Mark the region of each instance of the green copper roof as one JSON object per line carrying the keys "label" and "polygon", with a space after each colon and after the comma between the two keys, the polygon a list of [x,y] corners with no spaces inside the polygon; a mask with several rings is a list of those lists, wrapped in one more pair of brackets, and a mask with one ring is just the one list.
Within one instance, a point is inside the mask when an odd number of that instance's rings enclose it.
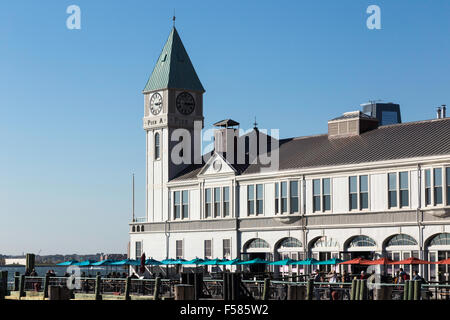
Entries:
{"label": "green copper roof", "polygon": [[174,26],[171,32],[151,75],[144,89],[144,92],[162,89],[173,88],[205,92],[181,40],[175,27]]}

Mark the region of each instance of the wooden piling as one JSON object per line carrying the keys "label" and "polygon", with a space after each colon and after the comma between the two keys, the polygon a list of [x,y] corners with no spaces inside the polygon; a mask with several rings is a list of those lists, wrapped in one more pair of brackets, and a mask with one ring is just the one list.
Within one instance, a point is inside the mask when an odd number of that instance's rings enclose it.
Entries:
{"label": "wooden piling", "polygon": [[356,279],[353,279],[352,282],[350,294],[350,300],[356,300],[355,297],[356,297],[356,293],[357,281]]}
{"label": "wooden piling", "polygon": [[7,283],[8,271],[0,271],[0,300],[3,300],[7,294]]}
{"label": "wooden piling", "polygon": [[413,300],[414,294],[414,282],[411,280],[407,280],[409,281],[408,292],[408,300]]}
{"label": "wooden piling", "polygon": [[19,298],[21,297],[25,297],[25,275],[21,275],[20,277],[19,292]]}
{"label": "wooden piling", "polygon": [[49,280],[50,276],[47,274],[45,275],[44,284],[44,299],[43,297],[44,301],[47,297],[48,299],[49,293],[48,295]]}
{"label": "wooden piling", "polygon": [[129,275],[126,279],[125,292],[125,300],[130,300],[130,292],[131,282],[131,278]]}
{"label": "wooden piling", "polygon": [[404,289],[403,294],[404,292],[403,299],[404,300],[408,300],[409,284],[409,280],[405,280],[404,285]]}
{"label": "wooden piling", "polygon": [[263,295],[262,300],[269,300],[270,292],[270,280],[269,278],[265,278],[264,280],[264,284]]}
{"label": "wooden piling", "polygon": [[307,281],[306,288],[306,300],[312,300],[314,288],[314,284],[312,279],[308,279]]}
{"label": "wooden piling", "polygon": [[366,300],[367,298],[367,280],[360,280],[360,285],[359,300]]}
{"label": "wooden piling", "polygon": [[20,272],[15,272],[14,277],[14,291],[19,291],[20,289]]}
{"label": "wooden piling", "polygon": [[422,282],[419,280],[415,280],[414,283],[414,295],[413,299],[416,300],[420,300],[421,298],[421,288]]}
{"label": "wooden piling", "polygon": [[359,300],[360,298],[360,292],[361,284],[361,280],[357,279],[355,280],[356,282],[356,286],[354,300]]}
{"label": "wooden piling", "polygon": [[154,299],[155,300],[159,300],[160,298],[160,289],[161,281],[160,277],[157,277],[155,280],[154,295],[153,293]]}
{"label": "wooden piling", "polygon": [[102,300],[101,289],[101,276],[99,275],[96,276],[95,289],[95,300]]}
{"label": "wooden piling", "polygon": [[195,293],[194,286],[192,285],[180,284],[175,286],[175,300],[194,300],[194,291]]}

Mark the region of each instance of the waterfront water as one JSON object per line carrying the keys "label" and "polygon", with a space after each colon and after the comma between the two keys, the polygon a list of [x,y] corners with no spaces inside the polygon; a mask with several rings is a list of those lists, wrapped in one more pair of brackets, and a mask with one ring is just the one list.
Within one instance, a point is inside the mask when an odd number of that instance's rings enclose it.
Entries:
{"label": "waterfront water", "polygon": [[[111,272],[123,272],[127,270],[120,266],[114,266],[116,267],[108,266],[99,266],[97,267],[81,267],[81,272],[85,272],[86,276],[90,276],[95,277],[98,271],[101,275],[105,275]],[[39,277],[40,276],[45,276],[48,270],[54,270],[56,276],[63,276],[67,271],[68,267],[64,266],[36,266],[35,269]],[[19,271],[21,275],[25,273],[25,266],[0,266],[0,271],[8,271],[8,282],[14,282],[14,273]]]}

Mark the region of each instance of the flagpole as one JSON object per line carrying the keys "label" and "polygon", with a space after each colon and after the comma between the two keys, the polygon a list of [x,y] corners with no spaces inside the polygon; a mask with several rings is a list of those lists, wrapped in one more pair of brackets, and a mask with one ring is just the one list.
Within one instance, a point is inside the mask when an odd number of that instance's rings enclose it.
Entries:
{"label": "flagpole", "polygon": [[134,172],[132,175],[132,222],[135,222],[135,189]]}

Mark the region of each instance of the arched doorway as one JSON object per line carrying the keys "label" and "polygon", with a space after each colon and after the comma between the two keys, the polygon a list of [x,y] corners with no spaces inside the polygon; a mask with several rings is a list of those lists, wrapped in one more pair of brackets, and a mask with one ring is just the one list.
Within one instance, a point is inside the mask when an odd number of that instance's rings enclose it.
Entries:
{"label": "arched doorway", "polygon": [[[258,258],[266,260],[271,260],[272,256],[270,246],[265,240],[259,238],[255,238],[248,241],[244,244],[243,251],[243,255],[242,260],[250,260]],[[254,273],[258,273],[266,271],[266,265],[262,264],[255,264],[253,265],[248,265],[249,271]]]}
{"label": "arched doorway", "polygon": [[[445,259],[450,258],[450,233],[439,233],[429,238],[425,243],[426,256],[429,261],[439,261]],[[428,268],[429,281],[449,281],[450,279],[449,275],[450,269],[450,265],[435,265],[431,264],[427,266]]]}
{"label": "arched doorway", "polygon": [[[282,260],[286,259],[299,260],[304,260],[303,247],[302,242],[295,238],[291,237],[287,237],[280,240],[275,246],[275,260]],[[303,267],[304,266],[295,265],[291,266],[274,266],[279,270],[273,270],[279,272],[283,275],[291,274],[293,276],[297,275],[304,272]]]}
{"label": "arched doorway", "polygon": [[[333,238],[325,236],[317,238],[310,242],[310,247],[309,251],[310,253],[310,257],[320,261],[328,260],[334,258],[339,258],[339,254],[340,248],[338,241]],[[331,265],[320,265],[316,267],[318,267],[320,271],[328,272],[334,270],[335,266]]]}
{"label": "arched doorway", "polygon": [[[383,246],[383,252],[385,256],[393,260],[403,260],[408,258],[413,257],[419,258],[419,250],[418,243],[412,236],[405,234],[396,234],[386,239]],[[413,271],[419,271],[419,265],[413,265],[413,270],[410,269],[412,265],[387,265],[387,273],[391,275],[395,275],[398,270],[402,268],[409,274]]]}
{"label": "arched doorway", "polygon": [[[346,242],[344,249],[345,251],[343,255],[344,259],[352,259],[360,257],[366,259],[372,260],[375,254],[377,247],[375,240],[367,236],[363,235],[359,235],[350,238]],[[349,272],[357,274],[361,272],[367,270],[367,266],[355,265],[348,265]]]}

